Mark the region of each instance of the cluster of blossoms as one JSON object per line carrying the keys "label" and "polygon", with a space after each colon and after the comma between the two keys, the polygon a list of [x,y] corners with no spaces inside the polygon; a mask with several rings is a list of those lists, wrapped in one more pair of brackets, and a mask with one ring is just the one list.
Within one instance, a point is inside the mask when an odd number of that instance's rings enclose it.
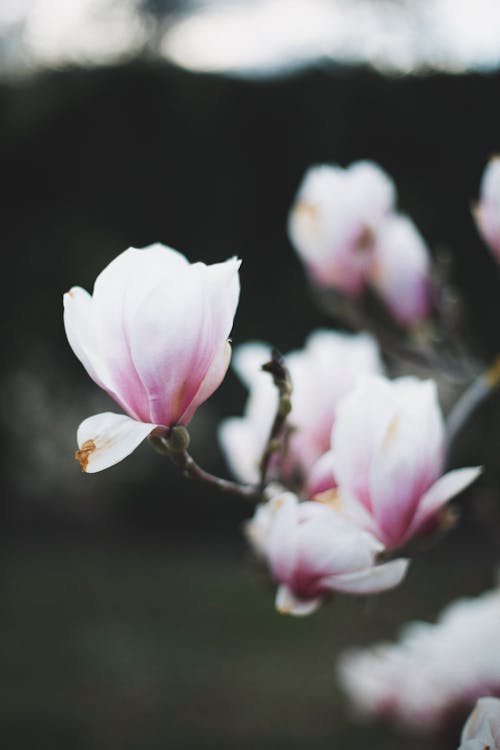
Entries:
{"label": "cluster of blossoms", "polygon": [[430,254],[423,239],[412,221],[406,216],[396,211],[396,191],[393,181],[375,163],[363,161],[354,163],[346,169],[333,165],[321,165],[308,170],[299,189],[289,220],[289,232],[291,240],[314,282],[322,287],[337,289],[347,295],[357,297],[368,287],[374,290],[401,326],[413,326],[426,318],[431,311],[433,303]]}
{"label": "cluster of blossoms", "polygon": [[500,588],[477,597],[457,601],[447,607],[435,625],[419,622],[406,625],[399,642],[395,644],[380,644],[364,650],[353,650],[344,654],[339,663],[339,674],[341,682],[356,706],[366,715],[394,720],[415,730],[433,733],[441,730],[456,713],[468,711],[480,696],[500,695]]}
{"label": "cluster of blossoms", "polygon": [[[122,460],[147,438],[188,476],[251,500],[257,507],[246,527],[247,538],[277,584],[276,607],[280,612],[303,616],[312,612],[333,592],[369,594],[390,589],[403,581],[409,560],[391,557],[411,539],[440,525],[445,504],[474,481],[481,469],[470,467],[445,472],[448,444],[435,381],[410,376],[389,378],[376,340],[367,333],[313,332],[302,349],[270,358],[270,346],[256,341],[238,347],[232,364],[249,392],[244,415],[225,420],[219,428],[220,443],[237,482],[220,479],[200,468],[188,452],[188,426],[197,408],[219,387],[230,364],[229,338],[239,298],[239,260],[214,264],[192,263],[174,249],[157,244],[141,249],[129,248],[99,274],[92,295],[75,286],[64,297],[64,322],[69,343],[92,379],[113,398],[125,414],[108,412],[85,419],[78,428],[76,457],[85,472],[98,472]],[[376,164],[361,161],[349,167],[321,166],[308,170],[289,216],[290,238],[316,286],[359,302],[366,291],[373,291],[397,323],[398,335],[411,342],[416,326],[432,314],[439,323],[439,308],[434,298],[430,254],[412,220],[396,211],[395,185]],[[341,679],[356,704],[367,714],[389,717],[418,729],[436,730],[457,706],[469,708],[480,697],[500,693],[500,665],[495,648],[500,617],[500,591],[449,606],[436,626],[416,623],[406,627],[400,645],[383,645],[345,655],[340,664]],[[475,215],[480,232],[500,261],[500,162],[497,158],[487,166]],[[464,729],[461,750],[499,747],[498,704],[483,698]],[[478,395],[488,391],[484,381],[460,411],[462,422]]]}
{"label": "cluster of blossoms", "polygon": [[[270,467],[282,488],[296,489],[301,500],[276,488],[274,502],[257,510],[259,532],[249,531],[250,538],[259,537],[259,549],[278,584],[277,607],[294,615],[313,611],[330,590],[370,593],[393,587],[402,580],[408,563],[404,558],[378,565],[378,553],[402,546],[410,537],[435,524],[440,507],[477,477],[478,469],[469,468],[442,474],[445,454],[444,431],[434,383],[405,377],[391,382],[384,377],[376,343],[369,337],[321,331],[312,335],[303,351],[293,352],[285,358],[295,387],[289,422],[288,452],[272,456]],[[197,407],[211,395],[223,378],[229,364],[230,348],[228,342],[239,295],[238,260],[209,266],[199,263],[191,265],[176,251],[156,245],[141,250],[129,249],[110,264],[97,278],[92,296],[78,287],[65,294],[65,324],[69,342],[93,379],[117,401],[127,415],[106,412],[87,419],[79,426],[77,458],[87,472],[99,471],[121,460],[148,436],[164,439],[172,428],[187,425]],[[259,369],[268,357],[264,345],[250,344],[237,351],[236,366],[251,391],[246,416],[223,423],[220,439],[240,480],[257,486],[259,480],[259,463],[272,427],[275,396],[270,378]]]}
{"label": "cluster of blossoms", "polygon": [[[444,427],[434,382],[407,377],[391,381],[380,374],[381,364],[372,338],[319,332],[310,338],[304,350],[285,357],[291,373],[297,373],[290,422],[292,431],[283,470],[276,479],[294,485],[303,502],[274,488],[275,500],[259,507],[247,530],[260,555],[266,559],[279,586],[276,602],[279,610],[301,615],[313,611],[329,591],[373,592],[392,587],[402,579],[408,562],[401,559],[375,566],[376,554],[403,546],[413,536],[436,525],[442,505],[476,479],[478,468],[463,468],[443,474],[445,455]],[[236,352],[237,369],[251,390],[245,417],[231,419],[221,425],[221,440],[230,463],[241,480],[252,481],[258,476],[258,463],[270,426],[265,417],[273,414],[269,402],[273,394],[271,385],[258,368],[262,346],[251,344]],[[317,366],[321,363],[333,365],[328,369]]]}

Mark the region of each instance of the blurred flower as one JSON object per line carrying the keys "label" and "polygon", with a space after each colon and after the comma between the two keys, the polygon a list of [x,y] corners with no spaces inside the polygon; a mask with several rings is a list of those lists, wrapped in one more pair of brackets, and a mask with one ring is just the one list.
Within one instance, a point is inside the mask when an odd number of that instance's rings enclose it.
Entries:
{"label": "blurred flower", "polygon": [[258,507],[253,520],[247,524],[247,534],[259,554],[266,559],[273,577],[279,584],[276,599],[276,607],[282,614],[307,615],[316,610],[329,592],[336,591],[357,594],[375,593],[394,587],[400,583],[406,572],[408,561],[403,559],[394,560],[380,565],[376,565],[376,555],[384,548],[373,536],[361,530],[320,502],[300,502],[292,493],[285,493],[272,499],[267,505]]}
{"label": "blurred flower", "polygon": [[[342,397],[351,390],[359,373],[380,372],[382,367],[375,341],[368,334],[351,335],[319,330],[310,335],[303,349],[289,353],[285,358],[292,382],[292,410],[288,418],[293,431],[290,435],[284,472],[289,478],[299,473],[307,480],[310,471],[315,463],[329,448],[331,429],[334,422],[337,406]],[[269,374],[262,372],[261,367],[270,357],[270,347],[260,343],[249,343],[237,348],[233,361],[235,369],[249,391],[244,417],[226,419],[221,425],[219,435],[224,452],[233,472],[241,481],[256,483],[259,477],[259,462],[268,439],[277,406],[277,394]],[[334,485],[332,469],[321,475],[321,490]],[[318,481],[316,469],[314,484]]]}
{"label": "blurred flower", "polygon": [[96,279],[93,297],[80,287],[73,287],[64,297],[64,323],[70,345],[92,379],[118,403],[128,416],[106,412],[87,419],[79,426],[77,458],[86,472],[96,472],[115,464],[134,450],[154,429],[189,423],[197,407],[207,399],[221,383],[229,364],[230,350],[228,339],[239,297],[238,259],[208,266],[202,263],[190,264],[183,255],[172,249],[156,244],[142,249],[130,248],[113,260]]}
{"label": "blurred flower", "polygon": [[289,217],[289,233],[291,241],[315,282],[322,286],[331,286],[351,295],[358,295],[365,287],[373,261],[375,234],[381,221],[393,210],[395,201],[395,188],[391,179],[374,163],[367,161],[355,162],[346,169],[332,165],[322,165],[309,168],[303,179]]}
{"label": "blurred flower", "polygon": [[396,320],[403,326],[411,326],[427,318],[432,308],[432,292],[430,272],[430,257],[429,252],[421,236],[412,221],[406,216],[395,214],[383,220],[376,235],[373,266],[371,270],[370,282]]}
{"label": "blurred flower", "polygon": [[491,697],[484,697],[479,699],[473,711],[469,717],[463,729],[459,750],[500,750],[500,699]]}
{"label": "blurred flower", "polygon": [[340,680],[351,699],[362,713],[370,716],[390,719],[419,732],[437,732],[445,728],[460,710],[465,716],[479,696],[500,694],[500,589],[473,598],[460,600],[447,607],[435,625],[419,622],[410,623],[404,629],[398,644],[379,644],[368,649],[352,650],[341,656],[338,671]]}
{"label": "blurred flower", "polygon": [[426,318],[431,311],[432,301],[430,271],[430,254],[421,236],[409,218],[395,212],[396,193],[394,184],[387,174],[375,163],[364,161],[354,163],[346,169],[325,165],[310,168],[303,179],[289,217],[289,232],[291,241],[315,282],[322,287],[331,287],[353,297],[360,295],[368,285],[373,287],[398,323],[403,326],[411,326]]}
{"label": "blurred flower", "polygon": [[494,156],[488,163],[483,173],[480,188],[480,196],[479,201],[472,211],[479,231],[485,241],[488,245],[498,261],[500,261],[500,157]]}
{"label": "blurred flower", "polygon": [[380,376],[366,375],[339,406],[332,434],[332,468],[338,487],[337,507],[361,526],[375,535],[388,549],[403,545],[411,537],[436,522],[438,512],[447,501],[466,487],[478,476],[480,469],[476,467],[458,469],[441,476],[444,465],[445,439],[443,421],[437,398],[436,386],[433,381],[421,381],[411,376],[390,381]]}

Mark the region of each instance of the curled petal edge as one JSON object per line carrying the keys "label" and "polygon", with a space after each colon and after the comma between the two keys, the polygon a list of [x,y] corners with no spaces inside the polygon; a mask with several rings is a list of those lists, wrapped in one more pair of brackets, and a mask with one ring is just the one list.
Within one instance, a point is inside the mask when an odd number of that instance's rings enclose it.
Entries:
{"label": "curled petal edge", "polygon": [[296,616],[307,616],[317,610],[322,601],[322,597],[317,597],[305,600],[298,598],[288,586],[281,584],[278,588],[275,601],[276,608],[280,614],[284,614]]}

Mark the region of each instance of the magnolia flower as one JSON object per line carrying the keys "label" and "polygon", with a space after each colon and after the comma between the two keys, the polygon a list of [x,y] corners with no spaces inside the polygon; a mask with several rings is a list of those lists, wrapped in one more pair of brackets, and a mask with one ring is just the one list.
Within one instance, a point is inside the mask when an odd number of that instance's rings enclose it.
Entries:
{"label": "magnolia flower", "polygon": [[463,729],[461,737],[461,744],[458,750],[500,750],[500,699],[492,697],[483,697],[478,700],[476,706],[467,721]]}
{"label": "magnolia flower", "polygon": [[[289,441],[285,473],[289,476],[299,473],[312,481],[309,490],[313,493],[334,486],[332,471],[323,471],[321,466],[313,469],[317,461],[329,448],[331,430],[339,400],[351,390],[359,373],[380,372],[382,367],[375,341],[367,334],[351,335],[317,330],[308,339],[304,348],[286,355],[285,360],[290,372],[293,387],[291,412],[289,422],[293,429]],[[225,454],[234,473],[241,481],[256,483],[259,477],[258,466],[270,432],[277,405],[276,390],[269,375],[260,369],[270,357],[270,348],[264,344],[250,343],[237,348],[233,361],[238,374],[250,391],[244,417],[228,419],[221,424],[219,436]]]}
{"label": "magnolia flower", "polygon": [[500,157],[494,156],[489,162],[485,169],[481,180],[479,201],[472,211],[479,231],[485,241],[488,245],[498,261],[500,261]]}
{"label": "magnolia flower", "polygon": [[370,275],[370,282],[396,320],[403,326],[413,325],[427,318],[432,308],[432,291],[430,277],[430,257],[429,252],[421,236],[412,221],[406,216],[395,214],[382,221],[376,236],[374,254],[374,262]]}
{"label": "magnolia flower", "polygon": [[[341,657],[338,668],[340,681],[357,708],[365,715],[393,720],[418,732],[436,732],[444,729],[461,712],[465,713],[471,709],[478,697],[486,695],[500,695],[500,588],[475,598],[460,600],[447,607],[435,625],[421,622],[411,623],[404,628],[399,643],[382,643],[367,649],[350,650]],[[472,739],[472,728],[464,739]],[[467,750],[474,750],[478,745],[468,745]],[[479,727],[475,719],[472,726]]]}
{"label": "magnolia flower", "polygon": [[332,471],[338,486],[336,501],[338,508],[361,526],[375,535],[387,548],[395,548],[403,544],[411,537],[433,524],[439,511],[446,502],[465,488],[478,476],[480,469],[476,467],[454,470],[442,475],[444,465],[445,439],[443,420],[438,402],[435,382],[406,377],[391,381],[379,376],[366,375],[339,406],[332,434]]}
{"label": "magnolia flower", "polygon": [[403,326],[411,326],[426,318],[431,311],[432,303],[430,272],[430,256],[425,243],[411,220],[395,211],[396,192],[393,181],[376,164],[367,161],[354,163],[346,169],[327,165],[312,167],[305,175],[289,217],[289,232],[291,241],[315,282],[322,287],[331,287],[355,298],[369,286],[373,288],[399,324]]}
{"label": "magnolia flower", "polygon": [[391,179],[374,163],[360,160],[346,169],[333,165],[323,165],[310,168],[303,179],[289,217],[289,233],[291,241],[315,282],[322,286],[332,286],[350,295],[358,295],[365,286],[373,261],[375,234],[381,221],[392,211],[395,201],[395,188]]}
{"label": "magnolia flower", "polygon": [[316,610],[329,592],[336,591],[357,594],[368,594],[383,591],[399,584],[406,573],[408,561],[400,559],[378,565],[375,556],[384,548],[375,538],[359,529],[327,506],[317,502],[301,502],[290,492],[274,498],[265,506],[258,507],[254,520],[247,524],[247,535],[255,546],[259,555],[264,557],[278,586],[276,598],[276,607],[282,614],[307,615]]}
{"label": "magnolia flower", "polygon": [[73,287],[64,297],[64,323],[70,345],[92,379],[118,403],[127,416],[108,412],[88,418],[79,427],[77,437],[79,449],[76,455],[84,471],[97,472],[118,462],[131,453],[153,430],[188,424],[196,410],[220,385],[229,364],[230,350],[228,339],[239,297],[238,259],[208,266],[202,263],[191,264],[179,252],[158,244],[141,249],[130,248],[113,260],[96,279],[92,296],[80,287]]}

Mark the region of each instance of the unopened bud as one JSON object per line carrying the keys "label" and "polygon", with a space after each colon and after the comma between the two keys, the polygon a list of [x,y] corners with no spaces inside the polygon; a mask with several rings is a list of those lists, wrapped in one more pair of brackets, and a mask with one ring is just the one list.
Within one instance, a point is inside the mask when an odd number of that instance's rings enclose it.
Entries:
{"label": "unopened bud", "polygon": [[178,425],[170,429],[168,433],[162,440],[168,451],[172,453],[185,453],[189,447],[190,441],[190,436],[188,430],[183,425]]}

